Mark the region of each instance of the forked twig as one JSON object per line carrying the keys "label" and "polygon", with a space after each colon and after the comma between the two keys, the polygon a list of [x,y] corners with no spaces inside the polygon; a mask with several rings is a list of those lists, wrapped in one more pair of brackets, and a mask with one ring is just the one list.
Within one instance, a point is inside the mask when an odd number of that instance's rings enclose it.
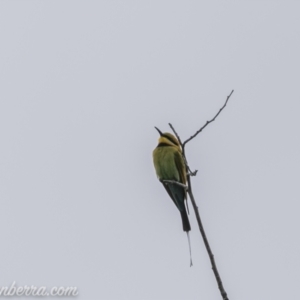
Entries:
{"label": "forked twig", "polygon": [[[216,115],[211,120],[206,122],[204,126],[203,126],[192,136],[182,143],[180,138],[173,126],[169,123],[170,128],[171,128],[179,142],[182,148],[182,154],[186,164],[187,180],[187,190],[194,209],[198,225],[207,251],[211,262],[212,269],[214,273],[220,292],[222,296],[223,300],[229,300],[229,299],[225,290],[220,276],[218,272],[213,253],[212,252],[201,220],[198,207],[195,200],[192,192],[191,179],[190,177],[196,175],[197,171],[193,172],[189,168],[185,154],[185,145],[194,138],[209,124],[215,120],[227,104],[234,90],[232,90],[225,102]],[[175,181],[171,183],[176,183]]]}

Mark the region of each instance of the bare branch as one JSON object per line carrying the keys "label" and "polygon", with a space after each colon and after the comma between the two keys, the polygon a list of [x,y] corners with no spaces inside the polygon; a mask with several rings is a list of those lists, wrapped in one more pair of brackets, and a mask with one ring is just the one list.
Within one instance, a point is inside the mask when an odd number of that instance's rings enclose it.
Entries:
{"label": "bare branch", "polygon": [[[214,121],[225,107],[227,104],[227,103],[234,91],[233,89],[227,98],[224,105],[222,106],[218,112],[214,117],[214,118],[209,121],[206,122],[204,126],[203,126],[193,135],[185,141],[184,140],[183,144],[181,143],[183,149],[185,145],[199,134],[208,124]],[[172,126],[171,128],[173,129]],[[175,132],[174,129],[173,131]]]}
{"label": "bare branch", "polygon": [[183,145],[179,136],[174,128],[171,123],[168,123],[173,132],[178,140],[182,148],[182,144]]}
{"label": "bare branch", "polygon": [[200,216],[198,207],[194,198],[194,196],[192,192],[190,177],[188,177],[188,191],[189,197],[192,203],[196,217],[199,228],[200,231],[207,251],[216,280],[223,300],[229,300],[229,299],[225,290],[215,262],[214,256],[210,247]]}
{"label": "bare branch", "polygon": [[213,253],[211,249],[200,217],[199,210],[193,195],[191,181],[191,176],[196,176],[198,170],[192,172],[188,165],[188,163],[185,154],[185,145],[194,138],[210,123],[214,121],[225,107],[234,90],[232,90],[226,100],[224,105],[220,109],[216,115],[202,127],[193,135],[183,143],[182,143],[180,138],[173,126],[170,122],[169,125],[174,133],[180,144],[182,149],[182,155],[186,166],[187,178],[187,186],[178,182],[170,180],[162,180],[162,182],[176,184],[183,187],[187,190],[190,199],[192,203],[196,217],[198,225],[200,231],[211,263],[212,269],[214,274],[223,300],[229,300],[229,299],[225,290],[220,276],[218,272]]}

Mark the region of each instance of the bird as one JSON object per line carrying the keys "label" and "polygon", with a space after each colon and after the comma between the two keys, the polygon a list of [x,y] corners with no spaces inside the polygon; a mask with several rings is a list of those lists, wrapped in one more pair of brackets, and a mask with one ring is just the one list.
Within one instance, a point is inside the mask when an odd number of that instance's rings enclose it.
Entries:
{"label": "bird", "polygon": [[175,183],[164,182],[164,180],[168,180],[175,181],[184,185],[186,185],[187,177],[186,171],[186,167],[182,153],[181,147],[179,142],[176,137],[172,134],[167,132],[163,134],[156,126],[155,128],[158,132],[160,136],[158,140],[158,145],[153,151],[153,161],[157,177],[159,179],[177,208],[181,215],[183,231],[187,232],[188,238],[189,238],[188,232],[192,229],[191,228],[185,204],[186,196],[186,189],[182,186]]}

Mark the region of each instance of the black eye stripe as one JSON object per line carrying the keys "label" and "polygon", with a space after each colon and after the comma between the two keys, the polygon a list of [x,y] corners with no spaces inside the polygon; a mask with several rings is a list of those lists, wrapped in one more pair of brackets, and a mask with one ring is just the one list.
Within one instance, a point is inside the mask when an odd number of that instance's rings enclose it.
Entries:
{"label": "black eye stripe", "polygon": [[170,146],[168,147],[172,146],[167,143],[159,143],[157,147],[167,147]]}

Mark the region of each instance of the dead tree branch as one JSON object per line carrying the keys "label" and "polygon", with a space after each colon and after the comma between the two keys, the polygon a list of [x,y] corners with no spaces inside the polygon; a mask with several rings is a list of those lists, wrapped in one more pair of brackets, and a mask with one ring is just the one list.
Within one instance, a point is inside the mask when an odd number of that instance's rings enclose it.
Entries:
{"label": "dead tree branch", "polygon": [[219,109],[218,113],[214,116],[214,118],[206,122],[204,126],[203,126],[193,135],[185,141],[183,142],[182,147],[184,148],[186,144],[194,138],[209,124],[214,121],[225,107],[227,104],[227,103],[231,96],[234,91],[233,89],[229,95],[228,95],[226,100],[223,106]]}
{"label": "dead tree branch", "polygon": [[188,194],[193,206],[197,221],[199,229],[201,233],[208,255],[210,259],[212,268],[223,300],[229,300],[229,299],[225,290],[215,262],[214,256],[211,249],[200,217],[199,210],[194,197],[192,190],[191,180],[191,176],[196,176],[197,170],[193,172],[190,170],[185,154],[185,145],[193,139],[209,124],[215,120],[227,104],[234,90],[232,90],[225,102],[216,115],[210,120],[206,122],[204,126],[203,126],[193,135],[182,143],[180,138],[173,126],[169,123],[170,128],[171,128],[179,142],[182,148],[182,153],[186,164],[187,180],[187,190]]}

